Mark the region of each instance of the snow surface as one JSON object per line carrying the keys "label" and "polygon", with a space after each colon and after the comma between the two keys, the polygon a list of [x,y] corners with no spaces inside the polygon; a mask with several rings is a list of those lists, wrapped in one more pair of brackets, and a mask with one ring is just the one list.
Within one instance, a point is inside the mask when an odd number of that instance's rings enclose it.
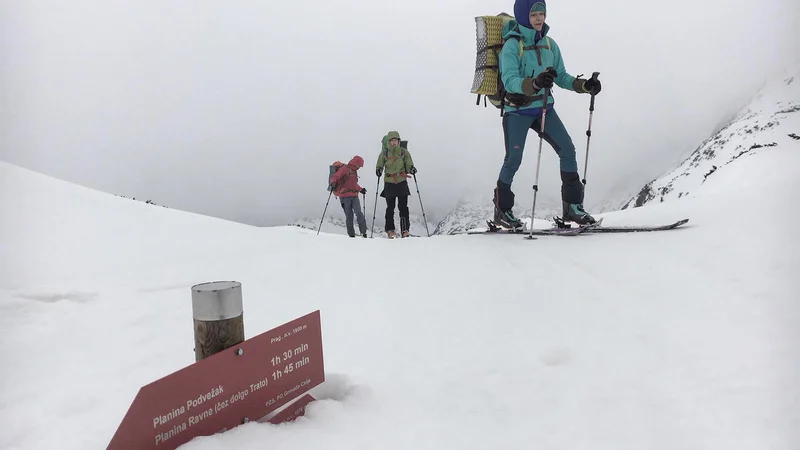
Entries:
{"label": "snow surface", "polygon": [[252,337],[317,309],[321,310],[326,376],[305,416],[282,426],[250,422],[220,435],[196,438],[181,449],[509,449],[797,449],[800,441],[800,281],[800,247],[793,225],[800,216],[788,192],[797,193],[800,176],[800,144],[765,147],[708,178],[694,196],[601,215],[607,224],[655,224],[690,217],[686,228],[658,233],[539,237],[443,235],[417,239],[354,239],[294,226],[259,228],[147,204],[84,188],[0,162],[0,326],[4,330],[0,354],[0,449],[105,449],[140,387],[193,363],[190,286],[206,281],[235,280],[243,283],[246,337]]}
{"label": "snow surface", "polygon": [[[796,449],[800,431],[800,353],[797,278],[800,250],[790,224],[800,218],[796,208],[785,208],[779,193],[798,183],[800,152],[771,147],[707,181],[703,195],[604,215],[608,224],[655,223],[691,217],[687,228],[663,233],[540,238],[529,242],[517,236],[441,236],[407,240],[355,239],[293,227],[259,228],[144,204],[83,188],[0,163],[1,250],[6,262],[0,273],[0,325],[3,329],[0,449],[104,449],[140,387],[193,363],[190,285],[225,278],[243,282],[247,338],[320,308],[322,316],[326,374],[322,398],[308,407],[307,416],[283,425],[250,423],[220,435],[198,438],[182,446],[187,449],[333,448],[432,449],[538,448],[557,449]],[[783,211],[782,220],[759,228],[776,211]]]}

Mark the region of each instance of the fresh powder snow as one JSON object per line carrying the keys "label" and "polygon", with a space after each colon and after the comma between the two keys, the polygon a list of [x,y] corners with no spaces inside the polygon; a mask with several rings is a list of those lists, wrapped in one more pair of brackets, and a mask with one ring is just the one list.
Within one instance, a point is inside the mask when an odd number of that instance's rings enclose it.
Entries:
{"label": "fresh powder snow", "polygon": [[[179,448],[192,450],[243,449],[373,449],[390,450],[581,449],[604,450],[746,449],[797,450],[800,437],[800,243],[793,226],[800,220],[794,200],[800,186],[800,116],[797,77],[783,77],[756,97],[748,109],[674,171],[650,185],[643,206],[598,214],[604,225],[657,225],[690,218],[688,225],[666,232],[541,237],[530,242],[521,235],[467,235],[462,232],[481,224],[480,206],[463,204],[440,224],[432,237],[397,240],[343,237],[339,212],[330,216],[318,235],[313,218],[293,226],[261,228],[156,206],[82,187],[0,162],[0,319],[3,338],[0,348],[0,449],[105,449],[140,388],[194,363],[191,286],[208,281],[229,280],[242,282],[246,339],[318,310],[321,317],[326,382],[310,391],[315,398],[302,418],[278,425],[251,422],[217,435],[198,437]],[[550,226],[537,216],[534,227]],[[418,237],[425,224],[416,223]]]}
{"label": "fresh powder snow", "polygon": [[321,313],[326,381],[311,393],[318,398],[297,421],[276,425],[251,422],[221,434],[196,438],[181,449],[487,449],[491,448],[596,449],[796,449],[800,438],[800,357],[798,287],[800,251],[793,225],[800,217],[792,199],[800,178],[800,148],[781,146],[762,149],[709,178],[690,197],[604,214],[605,225],[656,224],[689,218],[683,229],[654,233],[539,237],[535,242],[513,235],[446,235],[404,240],[358,239],[296,227],[259,228],[137,202],[77,186],[0,162],[0,253],[5,258],[0,273],[0,324],[3,330],[0,449],[105,449],[140,387],[194,363],[190,286],[206,281],[233,280],[242,282],[246,339],[318,309]]}

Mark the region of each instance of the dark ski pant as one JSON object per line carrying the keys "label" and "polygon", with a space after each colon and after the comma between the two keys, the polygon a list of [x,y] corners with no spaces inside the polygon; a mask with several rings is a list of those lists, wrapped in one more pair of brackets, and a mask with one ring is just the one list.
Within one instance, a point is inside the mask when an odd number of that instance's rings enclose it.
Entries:
{"label": "dark ski pant", "polygon": [[345,214],[347,232],[350,237],[355,237],[354,221],[353,217],[355,214],[359,229],[361,235],[365,234],[367,229],[366,220],[362,210],[358,196],[351,197],[344,197],[339,200]]}
{"label": "dark ski pant", "polygon": [[580,204],[583,199],[583,186],[579,179],[575,147],[569,134],[554,108],[550,106],[546,112],[544,133],[540,134],[541,124],[541,115],[535,116],[516,114],[510,114],[504,115],[502,123],[505,143],[505,155],[498,179],[497,199],[498,207],[502,210],[510,210],[513,206],[513,195],[511,187],[515,175],[521,164],[529,130],[533,129],[538,137],[542,137],[553,149],[559,155],[562,184],[562,198],[565,202]]}
{"label": "dark ski pant", "polygon": [[397,202],[397,207],[399,212],[401,231],[408,231],[410,227],[408,203],[409,196],[392,197],[386,197],[386,204],[387,204],[385,216],[385,232],[395,231],[394,215],[395,205]]}

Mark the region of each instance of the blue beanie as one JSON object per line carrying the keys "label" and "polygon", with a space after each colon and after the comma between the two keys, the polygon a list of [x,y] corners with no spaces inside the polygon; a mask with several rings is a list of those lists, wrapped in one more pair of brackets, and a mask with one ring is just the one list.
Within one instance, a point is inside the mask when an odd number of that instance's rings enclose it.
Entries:
{"label": "blue beanie", "polygon": [[517,22],[521,25],[528,28],[532,28],[529,17],[531,12],[546,12],[546,0],[515,0],[514,9],[514,15]]}

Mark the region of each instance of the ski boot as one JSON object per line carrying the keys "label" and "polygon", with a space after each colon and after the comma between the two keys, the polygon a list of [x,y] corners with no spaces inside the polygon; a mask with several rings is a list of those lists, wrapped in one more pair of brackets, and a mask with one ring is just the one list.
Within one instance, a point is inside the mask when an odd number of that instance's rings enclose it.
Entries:
{"label": "ski boot", "polygon": [[366,233],[362,233],[361,236],[362,238],[366,238],[368,237]]}
{"label": "ski boot", "polygon": [[402,238],[406,238],[410,236],[409,231],[405,230],[403,232],[402,230],[401,236]]}
{"label": "ski boot", "polygon": [[577,172],[567,172],[561,171],[562,189],[561,187],[562,199],[562,218],[563,222],[574,222],[580,226],[593,224],[597,221],[583,209],[584,191],[584,185],[580,180]]}
{"label": "ski boot", "polygon": [[395,239],[396,237],[396,232],[393,230],[389,231],[387,231],[387,235],[389,239]]}
{"label": "ski boot", "polygon": [[566,202],[562,202],[562,218],[563,222],[573,222],[579,225],[587,225],[596,223],[596,220],[588,213],[584,210],[582,204],[571,204]]}
{"label": "ski boot", "polygon": [[516,230],[523,228],[523,223],[517,218],[516,218],[511,210],[502,211],[495,207],[494,214],[494,224],[495,224],[507,229]]}
{"label": "ski boot", "polygon": [[494,224],[507,229],[516,230],[523,228],[523,224],[519,219],[515,217],[512,211],[515,195],[511,190],[509,185],[497,180],[497,186],[494,190],[493,202],[494,204]]}

